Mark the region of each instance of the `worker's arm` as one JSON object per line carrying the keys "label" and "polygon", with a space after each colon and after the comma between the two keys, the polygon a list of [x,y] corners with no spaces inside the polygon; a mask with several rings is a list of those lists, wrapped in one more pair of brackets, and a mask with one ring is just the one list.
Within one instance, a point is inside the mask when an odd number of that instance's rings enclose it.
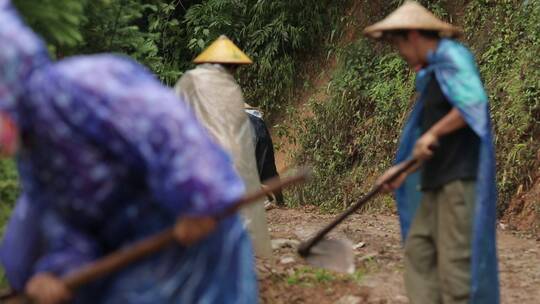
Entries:
{"label": "worker's arm", "polygon": [[[451,111],[435,124],[417,140],[412,154],[413,158],[423,161],[429,159],[433,156],[434,151],[433,147],[437,147],[439,138],[458,130],[466,126],[466,123],[457,108],[453,108]],[[399,188],[409,174],[417,170],[420,166],[421,162],[416,165],[390,183],[385,183],[386,180],[404,164],[397,164],[386,171],[377,181],[379,184],[383,184],[383,191],[390,192]]]}
{"label": "worker's arm", "polygon": [[451,111],[435,124],[417,140],[413,152],[413,157],[420,160],[426,160],[432,157],[434,152],[432,148],[437,146],[439,138],[443,136],[451,133],[466,126],[466,123],[457,108],[453,108]]}

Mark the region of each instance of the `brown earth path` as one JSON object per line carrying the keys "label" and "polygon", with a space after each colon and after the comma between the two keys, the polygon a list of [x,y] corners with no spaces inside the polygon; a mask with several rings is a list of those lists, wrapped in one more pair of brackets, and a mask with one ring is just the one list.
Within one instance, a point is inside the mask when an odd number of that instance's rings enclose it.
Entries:
{"label": "brown earth path", "polygon": [[[295,246],[298,241],[306,238],[331,219],[332,215],[318,213],[317,209],[308,207],[300,209],[273,209],[268,212],[271,234],[274,244],[275,262],[258,261],[259,278],[262,303],[334,303],[338,304],[359,303],[408,303],[404,289],[402,277],[403,271],[398,220],[396,216],[365,214],[355,215],[339,227],[333,237],[341,238],[346,237],[355,244],[364,243],[361,247],[355,250],[357,271],[352,275],[339,274],[312,268],[304,263],[295,253]],[[540,239],[519,237],[509,231],[498,229],[498,250],[500,266],[501,290],[501,304],[535,304],[540,298]]]}

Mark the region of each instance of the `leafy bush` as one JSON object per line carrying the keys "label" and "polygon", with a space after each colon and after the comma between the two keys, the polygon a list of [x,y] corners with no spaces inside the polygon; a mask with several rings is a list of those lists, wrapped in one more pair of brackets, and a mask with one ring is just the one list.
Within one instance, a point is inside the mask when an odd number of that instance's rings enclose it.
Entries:
{"label": "leafy bush", "polygon": [[[0,160],[0,237],[2,237],[4,233],[5,225],[8,219],[12,208],[19,193],[19,188],[17,172],[13,160]],[[0,266],[0,291],[6,284],[6,280],[4,276]]]}
{"label": "leafy bush", "polygon": [[13,161],[9,160],[0,160],[0,236],[3,235],[4,230],[4,226],[7,221],[10,211],[12,208],[19,193],[19,187],[17,173]]}
{"label": "leafy bush", "polygon": [[515,1],[507,0],[495,1],[483,0],[485,1],[474,1],[469,4],[465,18],[465,32],[469,34],[465,37],[470,42],[478,57],[481,71],[491,100],[492,114],[496,132],[496,138],[500,211],[505,209],[511,197],[520,184],[526,188],[531,185],[536,153],[540,148],[540,58],[536,55],[540,50],[540,3],[533,1]]}
{"label": "leafy bush", "polygon": [[314,118],[295,122],[301,125],[303,136],[297,138],[296,144],[301,147],[297,155],[297,161],[309,163],[315,167],[315,180],[301,191],[300,202],[314,203],[326,209],[343,208],[364,192],[373,180],[374,173],[379,172],[390,163],[395,149],[401,124],[412,94],[412,78],[403,61],[393,52],[379,57],[372,46],[364,39],[359,39],[339,54],[340,64],[329,85],[330,99],[323,102],[311,104]]}
{"label": "leafy bush", "polygon": [[35,0],[31,1],[23,0],[14,0],[13,3],[23,14],[27,22],[53,46],[63,46],[72,47],[83,41],[83,37],[79,27],[86,18],[84,14],[84,6],[87,1],[73,0]]}

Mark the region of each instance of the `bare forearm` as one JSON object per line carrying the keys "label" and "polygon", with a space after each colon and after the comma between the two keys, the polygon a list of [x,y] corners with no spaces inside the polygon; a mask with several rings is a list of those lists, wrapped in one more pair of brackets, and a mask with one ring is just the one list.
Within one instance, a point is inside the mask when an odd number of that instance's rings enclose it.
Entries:
{"label": "bare forearm", "polygon": [[461,115],[458,109],[453,108],[450,112],[429,129],[428,132],[434,135],[438,138],[445,135],[449,134],[466,126],[466,122]]}

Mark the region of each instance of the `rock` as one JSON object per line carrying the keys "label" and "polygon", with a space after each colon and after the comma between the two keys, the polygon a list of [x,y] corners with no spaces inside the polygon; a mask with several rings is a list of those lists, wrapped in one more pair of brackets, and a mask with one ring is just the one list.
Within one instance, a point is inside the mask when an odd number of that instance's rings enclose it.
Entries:
{"label": "rock", "polygon": [[335,290],[332,288],[327,288],[324,293],[326,294],[324,295],[330,296],[335,294]]}
{"label": "rock", "polygon": [[361,242],[357,243],[357,244],[353,246],[353,249],[357,250],[358,249],[365,247],[366,243],[364,242]]}
{"label": "rock", "polygon": [[374,252],[358,258],[358,261],[361,262],[374,259],[374,258],[379,255],[378,254],[377,252]]}
{"label": "rock", "polygon": [[348,295],[340,298],[336,303],[337,304],[360,304],[362,300],[360,297],[349,295]]}
{"label": "rock", "polygon": [[300,243],[299,241],[291,239],[275,239],[271,241],[271,245],[274,250],[282,248],[293,248],[297,247]]}
{"label": "rock", "polygon": [[276,208],[276,205],[270,202],[271,201],[267,201],[264,203],[264,207],[266,211],[269,211]]}
{"label": "rock", "polygon": [[293,232],[295,236],[299,239],[303,239],[301,240],[307,239],[314,235],[318,230],[317,229],[319,228],[307,228],[300,226],[302,225],[297,225],[298,227]]}
{"label": "rock", "polygon": [[290,264],[295,262],[295,259],[292,257],[285,257],[280,260],[281,265],[282,264]]}
{"label": "rock", "polygon": [[399,295],[394,298],[393,303],[407,304],[409,303],[409,299],[405,296],[403,295]]}

